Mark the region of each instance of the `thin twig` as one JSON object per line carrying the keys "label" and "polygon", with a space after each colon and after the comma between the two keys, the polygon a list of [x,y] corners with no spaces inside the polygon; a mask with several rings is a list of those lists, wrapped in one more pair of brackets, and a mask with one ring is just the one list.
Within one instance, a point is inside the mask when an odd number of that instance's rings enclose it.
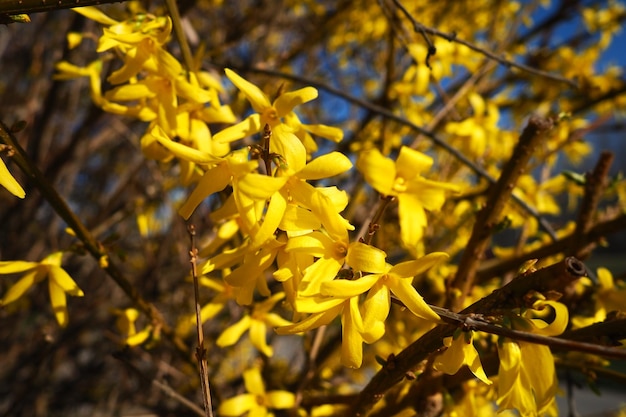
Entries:
{"label": "thin twig", "polygon": [[124,0],[80,0],[80,4],[76,0],[56,0],[47,2],[42,0],[0,0],[0,15],[31,14],[33,13],[46,12],[63,9],[76,8],[78,4],[82,7],[113,3],[120,3]]}
{"label": "thin twig", "polygon": [[446,323],[453,324],[464,329],[471,330],[476,330],[505,337],[516,340],[521,341],[548,346],[552,348],[557,349],[582,352],[599,355],[607,358],[622,359],[626,359],[626,350],[619,348],[609,347],[592,343],[581,342],[564,338],[545,336],[533,333],[511,329],[495,324],[491,323],[481,316],[473,313],[467,314],[463,314],[455,313],[449,310],[435,306],[430,306]]}
{"label": "thin twig", "polygon": [[192,56],[189,44],[184,32],[181,21],[181,18],[176,0],[166,0],[166,5],[172,20],[174,32],[180,46],[184,62],[188,72],[192,72],[195,70]]}
{"label": "thin twig", "polygon": [[[383,117],[394,121],[400,124],[408,127],[420,134],[430,139],[434,145],[442,149],[466,166],[477,175],[487,180],[489,183],[493,184],[497,181],[484,169],[473,162],[461,152],[430,131],[419,126],[383,107],[353,96],[345,91],[315,80],[293,74],[286,73],[278,71],[253,67],[233,67],[240,71],[257,73],[275,77],[288,79],[302,84],[312,86],[341,98],[351,103],[373,112]],[[554,240],[556,240],[556,234],[549,224],[535,209],[530,206],[518,196],[514,194],[511,197],[521,208],[537,220],[541,228]]]}
{"label": "thin twig", "polygon": [[198,250],[195,243],[195,239],[196,233],[194,224],[188,225],[188,231],[190,238],[190,259],[191,269],[194,286],[194,296],[196,321],[197,337],[196,358],[198,363],[203,399],[204,409],[207,417],[213,417],[213,413],[207,362],[206,358],[207,351],[204,345],[204,338],[201,314],[201,305],[200,301],[197,268],[197,262]]}
{"label": "thin twig", "polygon": [[505,166],[497,183],[491,186],[484,206],[478,214],[469,240],[458,266],[457,272],[450,286],[461,291],[457,296],[448,298],[448,305],[455,311],[459,309],[472,288],[480,262],[491,239],[492,234],[499,221],[505,207],[511,197],[519,176],[523,173],[530,159],[535,148],[544,136],[552,127],[552,122],[534,115],[529,121],[527,126],[522,133],[510,159]]}
{"label": "thin twig", "polygon": [[106,259],[104,270],[132,301],[134,305],[146,315],[174,345],[177,351],[185,360],[189,360],[187,346],[175,333],[173,329],[166,323],[163,317],[156,307],[144,299],[133,285],[121,272],[102,244],[95,239],[93,235],[70,208],[63,198],[29,157],[6,125],[0,121],[0,142],[10,146],[15,152],[11,158],[21,170],[26,174],[53,209],[67,224],[82,243],[86,251],[99,263]]}
{"label": "thin twig", "polygon": [[[516,269],[526,261],[530,259],[542,259],[572,249],[575,251],[579,248],[595,242],[610,234],[622,231],[626,228],[626,214],[623,214],[618,217],[605,221],[596,224],[587,232],[580,236],[570,235],[529,252],[525,253],[513,258],[501,260],[497,259],[489,260],[482,263],[477,273],[477,280],[483,281]],[[572,246],[575,240],[578,246]]]}
{"label": "thin twig", "polygon": [[[393,0],[396,5],[399,5],[399,8],[411,22],[415,31],[424,35],[426,33],[443,38],[450,42],[455,42],[465,46],[492,59],[509,68],[514,67],[529,73],[547,78],[558,82],[565,83],[574,88],[579,88],[578,83],[569,79],[558,75],[509,60],[495,54],[470,42],[460,39],[454,34],[448,34],[434,28],[428,27],[418,22],[405,8],[401,6],[398,0]],[[429,50],[427,58],[433,55],[429,44]]]}

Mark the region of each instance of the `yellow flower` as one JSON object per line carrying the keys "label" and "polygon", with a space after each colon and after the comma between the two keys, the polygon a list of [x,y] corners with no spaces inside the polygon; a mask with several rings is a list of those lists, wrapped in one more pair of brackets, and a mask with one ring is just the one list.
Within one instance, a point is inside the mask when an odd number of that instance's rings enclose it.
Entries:
{"label": "yellow flower", "polygon": [[15,179],[11,174],[2,159],[0,159],[0,185],[6,188],[9,192],[18,197],[23,199],[25,196],[25,192],[19,183]]}
{"label": "yellow flower", "polygon": [[445,201],[445,195],[447,191],[459,191],[458,186],[452,184],[425,179],[421,173],[431,168],[433,161],[429,156],[407,147],[402,147],[395,163],[390,159],[385,157],[376,149],[366,150],[360,154],[357,163],[357,167],[363,174],[367,182],[382,195],[398,197],[399,212],[402,241],[410,248],[414,248],[421,240],[427,222],[425,210],[435,211],[440,209]]}
{"label": "yellow flower", "polygon": [[[294,107],[317,98],[317,90],[311,87],[307,87],[291,92],[283,93],[272,103],[260,88],[241,77],[231,70],[226,68],[225,74],[245,96],[256,113],[237,124],[218,132],[214,137],[215,142],[231,142],[255,134],[262,132],[266,124],[272,129],[273,135],[270,144],[270,152],[281,155],[289,166],[303,166],[306,159],[306,149],[300,140],[293,133],[294,129],[284,123],[283,119],[293,111]],[[336,135],[336,131],[330,135]]]}
{"label": "yellow flower", "polygon": [[24,272],[28,272],[9,289],[2,300],[0,300],[0,306],[9,304],[22,296],[27,290],[46,278],[48,278],[50,301],[56,318],[60,326],[65,327],[68,322],[68,316],[66,298],[66,293],[70,295],[82,297],[84,293],[61,266],[63,252],[55,252],[39,262],[13,261],[4,261],[0,262],[0,274],[10,274]]}
{"label": "yellow flower", "polygon": [[[554,397],[558,388],[553,355],[548,346],[519,341],[504,339],[498,346],[500,365],[498,373],[498,396],[497,403],[501,409],[516,408],[523,417],[541,415],[552,411],[555,407]],[[526,310],[523,315],[514,319],[513,323],[514,327],[542,335],[553,336],[560,334],[565,330],[568,322],[568,311],[566,306],[555,301],[539,299],[533,304],[533,308]],[[553,322],[547,323],[543,317],[551,317]]]}
{"label": "yellow flower", "polygon": [[456,374],[463,365],[467,365],[474,375],[483,382],[490,385],[493,382],[489,380],[484,371],[478,353],[473,344],[473,331],[467,332],[460,332],[453,337],[446,337],[443,342],[447,349],[444,353],[438,356],[434,364],[434,368],[447,374],[452,375]]}
{"label": "yellow flower", "polygon": [[153,331],[153,327],[150,324],[140,331],[137,331],[135,323],[139,317],[140,313],[137,309],[132,308],[128,308],[123,310],[115,309],[112,312],[119,317],[116,321],[116,325],[120,332],[125,335],[125,344],[129,346],[135,346],[140,345],[146,341],[151,335]]}
{"label": "yellow flower", "polygon": [[271,391],[267,392],[259,370],[257,367],[245,370],[243,374],[244,382],[247,391],[248,392],[223,401],[218,410],[219,415],[231,417],[241,416],[246,413],[248,417],[262,417],[274,415],[267,410],[270,409],[287,409],[295,406],[295,395],[290,392],[281,390]]}
{"label": "yellow flower", "polygon": [[343,365],[352,368],[359,368],[362,363],[362,348],[364,328],[363,320],[358,305],[358,296],[341,299],[339,304],[334,305],[322,312],[313,314],[297,323],[287,325],[276,329],[277,334],[293,334],[300,333],[317,328],[330,323],[339,315],[341,315],[342,335],[342,340],[341,361]]}
{"label": "yellow flower", "polygon": [[242,335],[249,330],[251,343],[267,357],[271,357],[273,353],[272,347],[268,345],[266,340],[267,326],[274,327],[285,326],[291,323],[275,313],[270,313],[276,303],[284,298],[285,294],[281,292],[261,302],[255,304],[252,313],[244,316],[241,320],[224,330],[217,340],[217,345],[221,347],[231,346],[238,342]]}

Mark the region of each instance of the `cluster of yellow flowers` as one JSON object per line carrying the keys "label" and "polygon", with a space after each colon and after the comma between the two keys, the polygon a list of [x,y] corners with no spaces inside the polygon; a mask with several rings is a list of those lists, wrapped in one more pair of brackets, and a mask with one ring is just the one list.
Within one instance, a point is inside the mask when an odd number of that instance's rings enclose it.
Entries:
{"label": "cluster of yellow flowers", "polygon": [[[92,6],[75,10],[104,26],[96,48],[98,52],[114,51],[122,60],[122,65],[106,77],[110,90],[102,91],[103,57],[83,67],[66,62],[58,63],[56,79],[89,78],[92,101],[107,112],[133,117],[148,124],[140,144],[145,157],[165,162],[176,161],[180,167],[180,185],[194,187],[177,212],[188,220],[202,203],[221,193],[224,202],[209,215],[216,228],[213,240],[201,249],[200,282],[217,294],[201,311],[203,322],[214,317],[231,301],[247,307],[241,319],[224,329],[216,342],[219,347],[234,346],[247,331],[251,342],[263,356],[272,357],[274,352],[266,337],[270,328],[280,335],[302,333],[329,324],[340,316],[342,336],[341,363],[355,369],[363,364],[363,343],[371,344],[380,340],[388,329],[392,298],[425,323],[424,328],[440,323],[440,318],[412,285],[415,277],[445,263],[449,255],[443,252],[424,253],[422,240],[429,223],[427,212],[440,211],[449,196],[461,192],[464,184],[428,179],[434,162],[433,157],[407,146],[396,147],[389,157],[370,143],[364,144],[354,162],[361,176],[379,195],[397,200],[400,241],[415,259],[392,264],[385,251],[364,240],[350,240],[351,223],[341,215],[350,200],[346,192],[323,181],[344,174],[354,167],[351,159],[338,151],[317,155],[318,147],[313,136],[341,142],[343,131],[326,125],[302,123],[294,109],[317,98],[317,89],[310,87],[280,93],[273,101],[258,87],[228,68],[224,74],[247,100],[254,112],[239,122],[230,107],[219,102],[224,89],[219,78],[208,72],[186,69],[166,48],[172,29],[171,19],[143,13],[124,21],[115,21]],[[500,365],[494,397],[501,408],[516,408],[524,415],[554,413],[556,382],[553,357],[547,347],[504,339],[498,346]],[[444,126],[454,143],[474,159],[502,160],[511,153],[512,137],[498,128],[498,105],[470,92],[466,101],[473,116]],[[82,291],[60,266],[62,253],[56,253],[40,262],[0,261],[0,274],[27,272],[2,298],[2,306],[15,301],[36,283],[48,277],[52,306],[60,326],[68,323],[65,295],[83,296]],[[259,370],[254,367],[243,372],[247,393],[222,402],[221,415],[267,415],[269,408],[293,408],[296,395],[285,391],[266,391]],[[434,369],[453,375],[465,364],[485,384],[492,385],[481,364],[473,332],[459,332],[443,342],[448,349],[435,358]],[[558,302],[539,299],[531,309],[519,311],[512,326],[542,335],[562,334],[569,320],[567,308]],[[393,90],[401,100],[427,91],[430,76],[443,76],[450,66],[430,70],[422,63],[412,66]],[[516,192],[528,195],[543,214],[559,211],[548,191],[550,186],[563,190],[565,185],[554,181],[538,186],[532,176],[525,176]],[[151,328],[136,330],[137,309],[116,310],[127,345],[139,345],[149,338]],[[25,194],[0,160],[0,183],[19,198]],[[469,54],[468,48],[451,45],[438,54],[464,60]],[[176,329],[181,336],[189,331],[191,322],[184,316]],[[475,209],[459,203],[455,216],[462,218]],[[460,249],[468,233],[461,233],[449,247]],[[524,217],[510,208],[515,224],[524,224]],[[450,413],[459,413],[467,405],[460,402]],[[425,53],[415,46],[408,49],[421,57]],[[70,36],[71,44],[81,41],[80,34]],[[214,133],[211,125],[230,125]],[[549,309],[555,318],[545,319],[544,309]],[[559,147],[559,137],[547,146]],[[249,146],[240,145],[243,138]]]}

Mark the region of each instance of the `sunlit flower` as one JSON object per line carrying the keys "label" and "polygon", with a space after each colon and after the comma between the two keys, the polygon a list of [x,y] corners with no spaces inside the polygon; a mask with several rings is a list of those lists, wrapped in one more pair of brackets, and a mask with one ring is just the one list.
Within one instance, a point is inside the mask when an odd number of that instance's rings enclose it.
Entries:
{"label": "sunlit flower", "polygon": [[44,258],[41,262],[11,261],[4,261],[0,262],[0,274],[11,274],[25,272],[27,273],[9,289],[2,300],[0,300],[0,306],[9,304],[24,295],[26,291],[42,280],[48,278],[49,294],[52,307],[56,318],[60,326],[65,327],[68,322],[68,315],[66,297],[66,293],[73,296],[83,297],[84,293],[61,266],[63,252],[56,252]]}
{"label": "sunlit flower", "polygon": [[[549,347],[532,343],[505,339],[498,344],[500,362],[497,387],[498,393],[497,403],[501,409],[516,408],[522,416],[532,416],[541,415],[555,409],[554,397],[558,388],[554,359]],[[553,336],[561,334],[566,328],[569,317],[567,307],[555,301],[545,300],[537,300],[531,309],[526,310],[523,315],[513,320],[513,327],[519,329],[547,336]],[[544,316],[554,319],[549,323],[545,321]]]}
{"label": "sunlit flower", "polygon": [[458,186],[448,183],[433,181],[422,177],[421,173],[430,169],[433,163],[432,158],[422,153],[407,147],[402,147],[396,162],[383,156],[376,148],[364,151],[360,154],[357,163],[357,167],[371,186],[384,196],[393,196],[398,199],[401,233],[402,241],[410,248],[414,248],[420,241],[427,223],[426,210],[431,211],[439,210],[445,202],[445,197],[447,192],[459,190]]}
{"label": "sunlit flower", "polygon": [[460,332],[453,337],[447,337],[442,341],[447,348],[444,353],[438,356],[433,366],[435,369],[450,375],[456,374],[463,365],[467,365],[473,374],[484,383],[489,384],[493,382],[489,380],[484,371],[477,351],[473,344],[473,331],[467,332]]}
{"label": "sunlit flower", "polygon": [[271,312],[277,302],[283,299],[285,294],[280,292],[261,302],[255,303],[251,314],[247,314],[239,321],[222,332],[216,342],[218,346],[222,347],[231,346],[238,342],[242,335],[249,330],[251,343],[267,357],[273,356],[273,348],[267,344],[267,330],[268,324],[271,328],[289,325],[291,323],[284,319],[277,314]]}
{"label": "sunlit flower", "polygon": [[247,417],[258,417],[273,416],[267,409],[287,409],[295,406],[295,395],[290,392],[281,390],[271,391],[267,392],[260,372],[258,368],[254,367],[244,371],[243,376],[247,393],[235,396],[222,402],[218,410],[218,414],[230,417],[241,416],[248,412]]}
{"label": "sunlit flower", "polygon": [[125,337],[124,341],[127,346],[136,346],[140,345],[149,339],[153,332],[153,326],[149,325],[145,327],[140,331],[137,331],[135,323],[140,316],[140,312],[136,309],[132,308],[128,308],[123,310],[115,309],[112,312],[118,316],[116,322],[116,326]]}

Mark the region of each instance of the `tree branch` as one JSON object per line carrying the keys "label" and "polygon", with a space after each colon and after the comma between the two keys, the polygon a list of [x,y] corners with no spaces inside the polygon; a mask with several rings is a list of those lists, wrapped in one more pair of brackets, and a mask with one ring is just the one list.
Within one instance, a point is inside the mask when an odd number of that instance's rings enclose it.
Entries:
{"label": "tree branch", "polygon": [[[383,397],[385,392],[404,378],[406,373],[415,368],[418,364],[443,346],[443,339],[452,335],[457,327],[449,324],[441,324],[432,329],[414,342],[397,355],[387,361],[386,365],[372,378],[368,384],[358,395],[345,415],[350,417],[363,416]],[[524,296],[531,290],[542,292],[562,289],[570,283],[586,275],[586,268],[584,264],[572,256],[558,263],[526,275],[521,276],[463,310],[461,314],[488,312],[501,308],[512,308],[524,304]]]}
{"label": "tree branch", "polygon": [[544,136],[552,127],[552,122],[534,115],[529,121],[527,126],[522,133],[510,159],[504,168],[498,181],[490,187],[485,205],[478,214],[469,240],[458,266],[457,272],[451,285],[452,289],[457,289],[462,292],[454,298],[448,297],[448,305],[455,311],[460,309],[474,282],[477,270],[496,226],[501,220],[502,212],[512,195],[519,176],[523,173],[536,147]]}

